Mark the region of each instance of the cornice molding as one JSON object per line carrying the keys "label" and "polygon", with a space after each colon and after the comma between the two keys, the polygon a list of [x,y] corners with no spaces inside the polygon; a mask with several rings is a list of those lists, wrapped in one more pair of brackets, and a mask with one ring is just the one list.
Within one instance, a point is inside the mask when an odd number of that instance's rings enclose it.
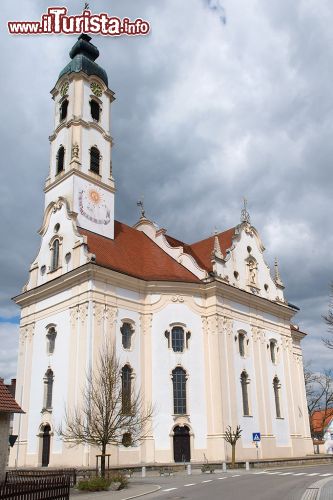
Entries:
{"label": "cornice molding", "polygon": [[[66,171],[59,179],[57,178],[51,183],[44,187],[44,193],[46,193],[73,175],[76,175],[81,178],[90,182],[93,182],[100,187],[114,194],[116,191],[115,187],[107,184],[100,180],[96,177],[92,178],[92,176],[74,168],[70,168],[70,170]],[[113,180],[112,183],[113,185]]]}
{"label": "cornice molding", "polygon": [[52,142],[56,139],[60,131],[65,128],[69,128],[72,126],[82,126],[87,129],[92,128],[100,132],[104,139],[110,143],[112,147],[114,144],[112,137],[97,123],[93,121],[89,121],[83,120],[81,117],[75,116],[67,121],[62,121],[56,128],[53,133],[49,137],[49,141]]}
{"label": "cornice molding", "polygon": [[[264,298],[234,287],[230,285],[217,280],[199,283],[194,283],[155,281],[146,281],[120,273],[116,271],[100,266],[93,262],[88,262],[67,273],[12,298],[19,306],[24,307],[49,297],[90,279],[111,282],[114,287],[126,288],[144,296],[150,293],[166,296],[155,305],[150,305],[151,310],[160,309],[166,302],[168,298],[178,295],[184,297],[184,301],[200,314],[204,306],[200,306],[193,300],[189,302],[189,298],[200,295],[206,298],[217,296],[223,297],[223,301],[227,301],[247,306],[253,311],[258,310],[263,313],[268,313],[289,323],[296,311],[284,304],[276,303]],[[229,303],[220,306],[216,305],[207,307],[207,313],[215,308],[219,310],[231,313],[232,307]],[[254,314],[249,311],[247,315]]]}

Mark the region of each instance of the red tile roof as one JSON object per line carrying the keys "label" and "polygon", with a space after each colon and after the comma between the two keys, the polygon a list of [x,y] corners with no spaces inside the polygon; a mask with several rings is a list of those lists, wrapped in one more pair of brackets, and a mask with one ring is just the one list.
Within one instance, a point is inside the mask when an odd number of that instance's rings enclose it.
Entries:
{"label": "red tile roof", "polygon": [[[214,249],[214,241],[215,235],[205,239],[187,246],[191,249],[192,254],[199,264],[202,267],[208,271],[212,271],[212,266],[211,262],[213,249]],[[226,252],[232,245],[232,239],[235,234],[235,228],[232,228],[218,234],[218,238],[222,254],[225,256]]]}
{"label": "red tile roof", "polygon": [[24,413],[23,411],[17,403],[5,385],[2,379],[0,379],[0,414],[1,412],[12,413]]}
{"label": "red tile roof", "polygon": [[311,415],[311,419],[312,427],[314,432],[322,432],[329,425],[333,418],[333,408],[331,408],[326,410],[320,410],[316,411]]}
{"label": "red tile roof", "polygon": [[100,265],[131,276],[146,280],[192,282],[197,283],[201,281],[192,273],[166,253],[145,234],[143,232],[119,222],[115,220],[115,234],[113,240],[89,231],[85,229],[79,228],[81,234],[87,236],[88,251],[96,255],[96,263]]}

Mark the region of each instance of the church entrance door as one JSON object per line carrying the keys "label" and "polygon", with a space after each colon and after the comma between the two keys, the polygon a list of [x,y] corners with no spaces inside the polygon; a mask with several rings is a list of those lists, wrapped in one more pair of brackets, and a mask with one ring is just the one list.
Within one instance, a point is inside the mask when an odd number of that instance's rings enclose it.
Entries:
{"label": "church entrance door", "polygon": [[49,426],[48,424],[44,426],[42,438],[42,465],[43,467],[47,467],[49,463],[50,449],[50,429],[51,431],[50,424]]}
{"label": "church entrance door", "polygon": [[191,457],[190,452],[190,439],[189,428],[186,426],[181,427],[177,425],[174,429],[173,445],[174,447],[174,462],[189,462]]}

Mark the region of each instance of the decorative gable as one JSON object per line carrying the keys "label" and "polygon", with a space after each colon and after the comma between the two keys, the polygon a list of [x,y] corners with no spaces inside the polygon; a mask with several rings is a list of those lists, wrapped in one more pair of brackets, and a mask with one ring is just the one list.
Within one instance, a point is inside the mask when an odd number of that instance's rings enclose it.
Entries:
{"label": "decorative gable", "polygon": [[263,255],[265,248],[256,229],[247,222],[243,222],[235,228],[231,246],[227,250],[221,258],[216,251],[213,253],[212,262],[212,267],[215,275],[226,281],[230,284],[236,287],[261,296],[270,300],[275,301],[285,302],[283,294],[284,287],[276,265],[274,280],[271,274],[269,266],[266,263]]}
{"label": "decorative gable", "polygon": [[95,257],[87,252],[86,241],[85,237],[80,234],[76,225],[76,213],[71,211],[67,200],[63,197],[59,197],[56,202],[51,202],[47,207],[45,211],[42,225],[38,233],[42,236],[40,249],[37,256],[30,268],[30,274],[29,279],[22,291],[26,291],[43,284],[66,273],[79,266],[91,261]]}

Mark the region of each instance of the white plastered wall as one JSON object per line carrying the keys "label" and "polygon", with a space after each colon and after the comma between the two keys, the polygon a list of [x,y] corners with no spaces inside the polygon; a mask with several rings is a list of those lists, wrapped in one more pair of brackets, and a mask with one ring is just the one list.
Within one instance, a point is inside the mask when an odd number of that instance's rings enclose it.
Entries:
{"label": "white plastered wall", "polygon": [[[177,422],[177,418],[173,416],[173,400],[172,371],[178,365],[183,367],[187,374],[187,412],[189,416],[188,426],[194,435],[194,448],[191,455],[195,454],[195,450],[206,449],[206,443],[207,427],[205,402],[204,355],[201,318],[197,315],[185,304],[169,304],[161,310],[155,313],[152,323],[152,391],[156,414],[154,421],[154,435],[156,452],[168,452],[160,455],[173,461],[173,453],[170,435]],[[185,325],[183,330],[191,332],[188,349],[184,349],[184,353],[175,353],[172,349],[168,349],[167,339],[164,334],[165,330],[171,330],[172,323],[180,323]]]}

